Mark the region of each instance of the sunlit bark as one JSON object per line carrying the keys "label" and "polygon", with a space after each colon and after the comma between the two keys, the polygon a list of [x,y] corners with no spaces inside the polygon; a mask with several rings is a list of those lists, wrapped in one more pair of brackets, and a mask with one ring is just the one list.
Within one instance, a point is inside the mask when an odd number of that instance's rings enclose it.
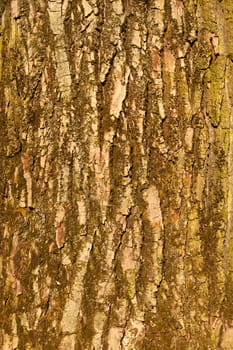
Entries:
{"label": "sunlit bark", "polygon": [[233,5],[231,0],[79,0],[10,0],[1,2],[0,71],[1,140],[0,145],[0,243],[0,349],[66,350],[89,349],[167,350],[233,349],[233,101]]}

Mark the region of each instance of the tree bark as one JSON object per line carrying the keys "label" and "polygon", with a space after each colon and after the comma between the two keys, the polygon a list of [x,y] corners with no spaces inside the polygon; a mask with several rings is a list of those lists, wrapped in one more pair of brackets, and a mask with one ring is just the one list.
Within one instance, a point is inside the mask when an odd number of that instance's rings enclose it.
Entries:
{"label": "tree bark", "polygon": [[10,0],[0,2],[1,27],[0,46],[0,137],[0,243],[0,287],[0,341],[1,349],[76,350],[100,349],[157,350],[233,349],[233,87],[233,5],[231,0],[54,0]]}

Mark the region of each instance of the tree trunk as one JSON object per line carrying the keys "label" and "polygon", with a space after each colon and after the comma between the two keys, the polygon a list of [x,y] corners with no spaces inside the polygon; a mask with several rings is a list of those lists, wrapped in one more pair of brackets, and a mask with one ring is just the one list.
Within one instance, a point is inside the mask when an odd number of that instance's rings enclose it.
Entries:
{"label": "tree trunk", "polygon": [[1,286],[0,345],[2,350],[90,350],[110,349],[161,350],[233,349],[233,62],[233,0],[134,0],[5,0],[0,3],[1,26],[0,47],[0,89],[1,121],[0,167],[1,173],[0,194],[0,280]]}

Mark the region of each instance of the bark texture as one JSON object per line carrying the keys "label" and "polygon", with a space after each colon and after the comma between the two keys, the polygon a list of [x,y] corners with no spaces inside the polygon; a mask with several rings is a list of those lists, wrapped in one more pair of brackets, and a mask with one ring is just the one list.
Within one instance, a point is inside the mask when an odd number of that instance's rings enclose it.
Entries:
{"label": "bark texture", "polygon": [[4,350],[101,350],[162,350],[233,349],[233,72],[233,0],[54,0],[0,0],[1,25],[0,44],[0,178],[0,348]]}

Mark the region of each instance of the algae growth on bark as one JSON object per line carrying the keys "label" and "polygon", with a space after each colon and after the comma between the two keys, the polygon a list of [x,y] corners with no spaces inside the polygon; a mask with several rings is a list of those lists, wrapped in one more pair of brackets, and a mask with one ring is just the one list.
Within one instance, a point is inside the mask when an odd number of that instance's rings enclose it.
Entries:
{"label": "algae growth on bark", "polygon": [[233,349],[233,110],[233,6],[231,0],[146,0],[63,0],[9,0],[0,2],[0,127],[0,286],[0,348],[6,350],[54,350],[116,349],[141,350]]}

